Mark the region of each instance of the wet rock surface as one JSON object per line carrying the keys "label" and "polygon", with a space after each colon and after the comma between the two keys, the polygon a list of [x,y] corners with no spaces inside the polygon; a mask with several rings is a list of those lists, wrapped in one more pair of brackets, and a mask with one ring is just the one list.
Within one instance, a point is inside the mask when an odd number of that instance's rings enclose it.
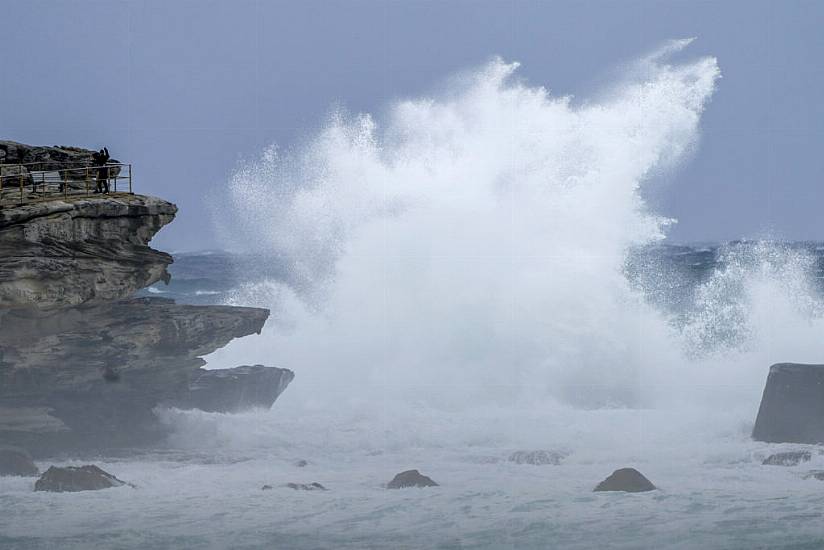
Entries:
{"label": "wet rock surface", "polygon": [[34,491],[65,492],[73,492],[98,490],[127,485],[125,482],[93,465],[87,465],[78,467],[50,467],[35,483]]}
{"label": "wet rock surface", "polygon": [[508,461],[518,464],[541,465],[560,465],[566,454],[557,451],[539,450],[525,451],[527,450],[515,451],[509,456]]}
{"label": "wet rock surface", "polygon": [[775,443],[808,443],[815,444],[824,442],[824,365],[788,363],[780,363],[770,367],[752,436],[756,440]]}
{"label": "wet rock surface", "polygon": [[791,451],[772,454],[765,459],[762,463],[764,465],[791,466],[795,466],[803,462],[809,462],[812,457],[812,453],[807,450],[802,450],[800,451]]}
{"label": "wet rock surface", "polygon": [[436,482],[427,476],[423,475],[417,470],[409,470],[397,474],[387,485],[387,489],[397,489],[415,487],[428,487],[439,486]]}
{"label": "wet rock surface", "polygon": [[16,448],[0,448],[0,476],[38,476],[40,472],[30,456],[26,451]]}
{"label": "wet rock surface", "polygon": [[597,485],[594,490],[596,492],[617,491],[624,492],[643,492],[656,490],[656,487],[644,476],[637,470],[633,468],[622,468],[614,472],[608,477]]}

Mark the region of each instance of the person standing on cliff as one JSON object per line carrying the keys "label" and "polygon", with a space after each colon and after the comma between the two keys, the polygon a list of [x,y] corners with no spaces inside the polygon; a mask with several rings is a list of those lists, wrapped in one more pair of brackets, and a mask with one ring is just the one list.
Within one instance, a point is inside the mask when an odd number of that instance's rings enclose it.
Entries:
{"label": "person standing on cliff", "polygon": [[92,165],[98,167],[97,172],[97,181],[95,193],[104,193],[108,194],[110,192],[109,185],[109,170],[106,166],[110,158],[108,149],[105,147],[98,152],[92,154]]}

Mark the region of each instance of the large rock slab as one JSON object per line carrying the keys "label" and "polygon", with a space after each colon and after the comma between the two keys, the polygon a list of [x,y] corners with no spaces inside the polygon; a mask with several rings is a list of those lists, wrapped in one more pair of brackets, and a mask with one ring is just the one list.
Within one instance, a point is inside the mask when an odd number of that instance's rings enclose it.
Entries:
{"label": "large rock slab", "polygon": [[[139,446],[159,441],[167,434],[167,427],[160,423],[154,411],[157,406],[189,399],[190,385],[206,362],[201,358],[237,338],[260,332],[269,314],[265,309],[220,306],[188,306],[157,298],[140,298],[87,307],[47,311],[14,309],[0,310],[0,441],[25,448],[40,456],[63,452]],[[280,390],[292,375],[290,370],[278,384]],[[237,402],[237,394],[232,392],[232,399]]]}
{"label": "large rock slab", "polygon": [[780,363],[770,367],[768,376],[752,435],[755,440],[778,443],[810,443],[815,444],[824,442],[824,365],[788,363]]}
{"label": "large rock slab", "polygon": [[610,491],[629,492],[644,492],[656,490],[656,487],[642,474],[637,470],[633,468],[623,468],[615,471],[608,477],[597,485],[594,490],[596,492],[606,492]]}
{"label": "large rock slab", "polygon": [[180,400],[169,404],[182,409],[197,409],[209,412],[236,413],[256,409],[269,409],[294,378],[294,373],[287,369],[256,365],[252,366],[242,366],[230,369],[219,369],[211,370],[199,369],[193,374],[188,393]]}
{"label": "large rock slab", "polygon": [[96,466],[90,465],[76,467],[51,467],[36,481],[34,491],[62,492],[75,492],[106,489],[126,485],[126,483]]}
{"label": "large rock slab", "polygon": [[92,303],[101,303],[120,299],[156,282],[170,280],[167,266],[173,262],[171,255],[151,249],[147,244],[162,227],[172,221],[177,211],[176,205],[158,198],[136,195],[118,195],[58,200],[0,209],[0,308],[27,308],[48,309]]}

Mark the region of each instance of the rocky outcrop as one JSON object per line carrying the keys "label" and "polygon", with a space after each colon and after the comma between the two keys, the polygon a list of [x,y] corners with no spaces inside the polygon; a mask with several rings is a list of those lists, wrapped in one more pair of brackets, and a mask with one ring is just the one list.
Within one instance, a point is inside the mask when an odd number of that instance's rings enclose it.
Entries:
{"label": "rocky outcrop", "polygon": [[193,374],[187,396],[169,405],[184,409],[197,409],[209,412],[233,413],[259,408],[270,409],[276,399],[285,389],[295,376],[291,370],[258,365],[237,367],[232,369],[206,370],[201,369]]}
{"label": "rocky outcrop", "polygon": [[22,449],[14,448],[0,448],[0,476],[35,476],[39,475],[39,470],[28,453]]}
{"label": "rocky outcrop", "polygon": [[656,487],[644,476],[637,470],[633,468],[623,468],[613,472],[611,475],[597,485],[594,490],[596,492],[613,491],[628,492],[644,492],[656,490]]}
{"label": "rocky outcrop", "polygon": [[[7,140],[0,140],[0,164],[19,164],[36,165],[36,170],[56,170],[68,167],[92,166],[92,156],[95,151],[72,146],[35,146]],[[109,160],[113,163],[119,163],[114,159]]]}
{"label": "rocky outcrop", "polygon": [[770,367],[768,376],[752,435],[755,440],[777,443],[824,443],[824,365],[781,363]]}
{"label": "rocky outcrop", "polygon": [[[191,306],[155,298],[128,298],[137,290],[169,277],[167,269],[173,258],[147,246],[154,235],[174,218],[177,206],[158,198],[124,194],[69,197],[16,206],[0,201],[0,442],[25,448],[37,457],[63,452],[95,452],[116,448],[132,448],[159,442],[167,432],[154,413],[160,407],[201,408],[208,411],[232,412],[257,407],[269,408],[295,375],[291,371],[257,366],[206,372],[203,357],[235,339],[260,332],[270,313],[266,309],[220,306]],[[36,148],[0,141],[0,163],[64,161],[65,155],[82,157],[92,152],[67,148]]]}
{"label": "rocky outcrop", "polygon": [[93,464],[77,467],[51,467],[36,481],[34,491],[63,492],[73,492],[98,490],[127,485],[127,483],[106,472]]}
{"label": "rocky outcrop", "polygon": [[[179,403],[192,403],[191,388],[204,373],[202,356],[222,347],[233,339],[260,332],[268,316],[268,310],[225,306],[188,306],[157,298],[140,298],[89,307],[48,311],[13,309],[0,311],[0,418],[0,440],[24,447],[38,454],[47,454],[56,450],[100,448],[142,445],[162,438],[166,432],[153,413],[156,406],[175,406]],[[227,403],[244,404],[242,390],[225,383],[211,395],[200,395],[196,402],[208,409],[225,408]],[[293,377],[291,371],[273,368],[280,376],[258,376],[257,383],[261,386],[254,395],[265,395],[268,407]],[[225,391],[231,398],[221,400],[219,391]],[[220,402],[209,403],[212,397]]]}
{"label": "rocky outcrop", "polygon": [[387,489],[396,489],[416,487],[428,487],[439,486],[436,482],[427,476],[423,475],[417,470],[409,470],[397,474],[387,485]]}
{"label": "rocky outcrop", "polygon": [[148,243],[161,228],[173,220],[177,209],[174,204],[156,198],[137,195],[119,195],[47,201],[0,209],[0,308],[26,308],[49,309],[91,303],[102,303],[127,297],[139,289],[170,277],[166,268],[172,261],[172,256],[149,248]]}

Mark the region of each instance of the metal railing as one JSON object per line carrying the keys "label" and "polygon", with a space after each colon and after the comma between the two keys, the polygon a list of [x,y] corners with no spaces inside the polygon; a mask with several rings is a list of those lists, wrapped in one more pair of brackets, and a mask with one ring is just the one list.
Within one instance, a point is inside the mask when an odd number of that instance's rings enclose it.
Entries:
{"label": "metal railing", "polygon": [[[113,163],[102,166],[84,165],[69,167],[65,165],[81,163],[39,162],[23,164],[0,164],[0,206],[14,206],[63,198],[90,197],[97,194],[133,193],[132,164]],[[56,166],[63,166],[63,168],[51,169]],[[33,170],[36,166],[42,170]]]}

